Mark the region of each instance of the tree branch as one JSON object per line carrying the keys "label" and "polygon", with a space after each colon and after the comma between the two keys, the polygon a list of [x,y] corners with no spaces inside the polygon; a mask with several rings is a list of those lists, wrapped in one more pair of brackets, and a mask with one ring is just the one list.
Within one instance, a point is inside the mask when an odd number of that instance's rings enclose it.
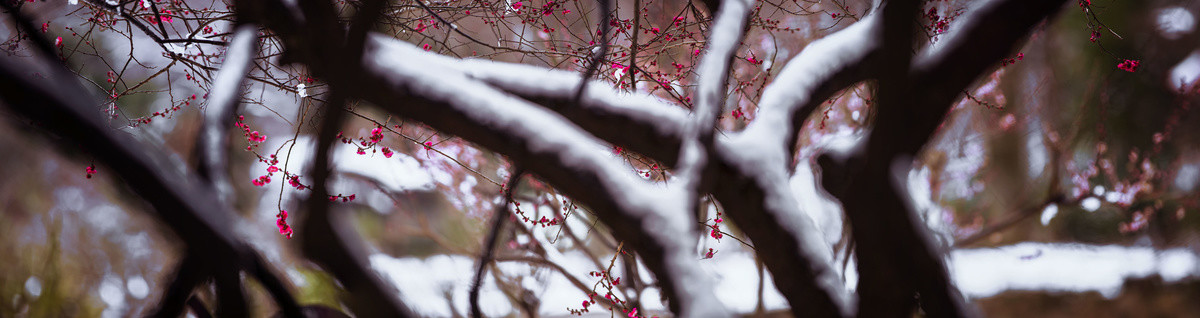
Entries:
{"label": "tree branch", "polygon": [[479,259],[477,270],[473,279],[469,293],[470,314],[474,318],[479,318],[483,316],[478,304],[478,299],[481,286],[481,281],[484,275],[487,264],[492,262],[494,255],[495,247],[499,234],[506,222],[511,216],[508,212],[508,205],[513,202],[512,194],[524,172],[520,166],[517,166],[508,180],[504,185],[501,203],[496,208],[494,212],[492,226],[482,246],[483,250],[482,254]]}
{"label": "tree branch", "polygon": [[[1061,7],[1063,1],[1044,1],[1034,2],[998,0],[989,2],[965,16],[956,31],[920,57],[911,60],[909,54],[916,4],[912,1],[890,1],[884,11],[889,35],[885,35],[884,51],[892,55],[882,57],[876,123],[867,139],[865,149],[852,155],[859,166],[841,168],[848,180],[840,197],[853,230],[859,272],[860,316],[890,315],[911,310],[914,296],[919,295],[919,305],[932,317],[949,317],[973,314],[949,279],[938,249],[932,245],[912,209],[905,180],[914,156],[935,132],[946,112],[965,87],[1000,60],[1037,24]],[[826,184],[837,181],[828,179],[836,173],[825,177]]]}
{"label": "tree branch", "polygon": [[246,77],[257,53],[257,29],[254,25],[245,24],[235,29],[232,43],[226,54],[226,61],[214,80],[215,86],[211,91],[205,114],[205,120],[196,146],[201,162],[198,169],[199,174],[210,182],[216,191],[220,200],[227,202],[232,198],[233,188],[226,173],[227,167],[228,129],[226,125],[234,116],[238,107]]}

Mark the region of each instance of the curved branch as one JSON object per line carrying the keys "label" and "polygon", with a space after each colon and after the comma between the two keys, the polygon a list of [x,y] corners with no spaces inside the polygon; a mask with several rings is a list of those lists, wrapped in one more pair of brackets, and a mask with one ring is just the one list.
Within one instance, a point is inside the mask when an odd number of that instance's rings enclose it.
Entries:
{"label": "curved branch", "polygon": [[[398,115],[421,121],[436,129],[456,135],[498,152],[526,166],[531,171],[572,197],[587,204],[608,224],[623,225],[614,227],[615,235],[628,242],[637,242],[639,252],[664,284],[664,293],[673,300],[671,304],[675,312],[723,313],[724,309],[704,283],[709,278],[695,267],[694,242],[685,238],[694,221],[680,206],[682,193],[671,187],[665,189],[635,177],[621,160],[612,156],[606,146],[561,117],[542,108],[498,91],[482,83],[420,59],[428,54],[408,44],[389,39],[376,38],[370,41],[361,78],[352,85],[355,95]],[[403,108],[395,103],[404,100]]]}
{"label": "curved branch", "polygon": [[[211,260],[232,261],[234,271],[246,267],[245,260],[258,255],[227,230],[233,228],[233,209],[217,198],[206,183],[192,175],[184,174],[177,163],[169,160],[161,149],[146,145],[126,134],[110,129],[93,107],[86,90],[79,85],[77,80],[52,54],[37,59],[44,67],[37,69],[46,79],[31,78],[27,75],[34,73],[28,62],[18,65],[7,59],[0,61],[0,96],[14,113],[24,116],[62,137],[65,143],[82,148],[101,162],[115,175],[121,177],[133,191],[150,203],[156,216],[188,243],[188,253],[195,258],[184,259],[205,264]],[[183,264],[180,275],[188,275],[174,288],[183,297],[169,297],[184,299],[196,282],[207,275],[201,272],[193,273],[189,264]],[[182,310],[182,305],[172,305],[159,313]],[[39,47],[50,47],[43,39],[34,39],[40,42]]]}
{"label": "curved branch", "polygon": [[890,34],[885,37],[884,49],[892,54],[883,58],[875,126],[867,138],[866,147],[853,156],[860,167],[843,167],[847,173],[846,190],[840,197],[853,231],[859,270],[860,314],[865,316],[886,315],[909,311],[917,304],[930,316],[943,317],[971,315],[973,310],[968,307],[950,280],[939,249],[929,241],[927,232],[913,211],[905,181],[914,157],[936,131],[953,102],[969,84],[1011,51],[1034,27],[1059,9],[1065,1],[1038,1],[992,0],[961,17],[962,24],[943,40],[917,58],[909,58],[910,40],[904,40],[911,32],[916,5],[911,1],[891,1],[884,9]]}

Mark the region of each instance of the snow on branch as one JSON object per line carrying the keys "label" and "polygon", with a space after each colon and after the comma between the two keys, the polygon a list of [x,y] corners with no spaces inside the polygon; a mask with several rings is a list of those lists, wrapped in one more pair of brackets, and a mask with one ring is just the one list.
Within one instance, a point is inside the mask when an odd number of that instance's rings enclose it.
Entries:
{"label": "snow on branch", "polygon": [[[110,128],[93,108],[94,102],[71,74],[53,58],[43,60],[43,65],[15,65],[11,59],[0,60],[0,97],[13,112],[37,122],[40,126],[63,138],[64,143],[81,148],[100,161],[115,175],[120,177],[136,193],[151,205],[156,216],[187,242],[189,254],[198,256],[204,261],[223,260],[227,262],[216,271],[242,270],[259,279],[288,316],[300,314],[298,305],[280,281],[255,252],[232,233],[234,217],[228,203],[220,201],[206,184],[193,175],[186,174],[184,163],[169,160],[164,149],[146,145],[129,135]],[[204,276],[232,274],[227,272],[189,273],[179,274]],[[46,79],[33,78],[27,75],[34,73],[34,69],[46,75]]]}
{"label": "snow on branch", "polygon": [[[706,53],[698,65],[697,76],[698,87],[695,93],[698,102],[693,110],[693,119],[687,124],[676,173],[678,181],[694,196],[705,190],[700,188],[703,167],[710,160],[707,158],[708,148],[711,144],[717,118],[722,111],[731,61],[745,34],[746,24],[750,14],[749,7],[753,4],[753,0],[729,0],[723,2],[712,28]],[[688,203],[695,202],[695,197],[688,198]]]}
{"label": "snow on branch", "polygon": [[698,87],[696,91],[697,101],[694,112],[697,124],[704,129],[711,132],[711,128],[722,108],[731,61],[745,34],[746,24],[751,12],[750,8],[753,4],[753,0],[727,0],[722,2],[715,21],[710,29],[711,34],[707,42],[708,47],[697,68],[697,79]]}
{"label": "snow on branch", "polygon": [[721,138],[716,141],[716,154],[723,167],[714,194],[723,205],[739,207],[727,214],[755,243],[757,253],[771,271],[777,287],[789,302],[795,315],[810,314],[817,316],[852,316],[851,297],[832,265],[833,252],[810,216],[802,212],[788,182],[789,173],[783,157],[783,147],[778,145],[752,144]]}
{"label": "snow on branch", "polygon": [[811,43],[788,62],[772,82],[764,90],[755,120],[749,124],[742,135],[745,139],[783,147],[790,150],[798,132],[810,113],[831,94],[865,78],[860,72],[868,62],[868,58],[879,49],[881,43],[882,23],[880,14],[872,14],[848,27]]}
{"label": "snow on branch", "polygon": [[460,60],[433,54],[423,54],[421,59],[437,60],[440,65],[455,69],[494,87],[544,106],[565,116],[577,125],[598,137],[630,150],[652,157],[668,166],[674,166],[677,156],[684,125],[689,119],[686,110],[652,95],[622,92],[601,81],[590,81],[578,105],[574,103],[573,97],[581,79],[577,73],[528,65],[472,59]]}
{"label": "snow on branch", "polygon": [[202,131],[199,135],[198,152],[202,158],[200,168],[202,177],[208,178],[220,199],[227,202],[232,196],[233,189],[226,174],[226,166],[227,126],[235,113],[241,97],[242,89],[249,71],[257,54],[257,27],[248,24],[238,27],[234,32],[234,37],[226,53],[226,59],[222,68],[214,79],[214,86],[210,92]]}
{"label": "snow on branch", "polygon": [[722,204],[741,207],[729,214],[738,225],[755,227],[745,231],[755,242],[782,293],[790,302],[796,315],[800,307],[815,310],[827,316],[851,315],[850,297],[831,265],[832,253],[810,217],[801,211],[787,181],[796,135],[810,113],[831,94],[865,78],[861,73],[880,44],[881,16],[875,13],[842,30],[811,43],[789,62],[771,84],[765,88],[757,118],[741,133],[717,140],[717,154],[722,165],[721,178],[715,191]]}
{"label": "snow on branch", "polygon": [[609,146],[556,113],[471,78],[433,59],[422,59],[431,54],[395,39],[372,37],[368,41],[360,83],[343,83],[353,94],[401,116],[423,122],[436,129],[458,136],[505,155],[574,198],[586,204],[627,244],[636,245],[649,266],[658,275],[674,309],[683,315],[690,313],[720,314],[726,312],[707,285],[709,277],[696,266],[695,243],[690,234],[695,222],[682,203],[683,193],[676,187],[663,187],[638,178],[623,161],[612,155]]}

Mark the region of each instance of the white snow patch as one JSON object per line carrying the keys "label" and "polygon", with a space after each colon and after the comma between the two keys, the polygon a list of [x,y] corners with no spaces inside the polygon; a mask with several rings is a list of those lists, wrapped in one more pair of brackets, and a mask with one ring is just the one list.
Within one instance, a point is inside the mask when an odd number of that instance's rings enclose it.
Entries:
{"label": "white snow patch", "polygon": [[1200,50],[1193,52],[1181,62],[1171,69],[1167,84],[1169,88],[1184,89],[1194,83],[1200,75]]}
{"label": "white snow patch", "polygon": [[42,284],[39,278],[35,276],[31,276],[25,281],[24,286],[25,291],[30,295],[35,298],[39,297],[42,291]]}
{"label": "white snow patch", "polygon": [[1111,191],[1104,194],[1104,200],[1110,202],[1110,203],[1114,203],[1118,202],[1121,198],[1122,194],[1118,192],[1112,191]]}
{"label": "white snow patch", "polygon": [[187,46],[173,43],[166,43],[168,44],[164,44],[164,45],[168,51],[172,53],[181,55],[185,53],[187,49]]}
{"label": "white snow patch", "polygon": [[819,185],[812,167],[808,162],[803,161],[797,165],[795,172],[789,181],[790,187],[799,204],[800,211],[812,218],[813,222],[820,231],[826,242],[835,242],[839,240],[842,234],[842,225],[843,221],[841,207],[834,201],[827,197],[822,191],[818,190]]}
{"label": "white snow patch", "polygon": [[98,291],[102,301],[111,309],[118,310],[124,306],[125,300],[125,293],[122,287],[124,284],[114,276],[108,275],[100,285]]}
{"label": "white snow patch", "polygon": [[1043,134],[1039,126],[1036,122],[1029,125],[1035,128],[1029,133],[1025,144],[1029,169],[1027,170],[1029,178],[1034,178],[1041,175],[1044,171],[1049,160],[1046,147],[1043,141]]}
{"label": "white snow patch", "polygon": [[[401,290],[401,298],[422,316],[451,316],[451,303],[458,314],[468,312],[467,296],[473,276],[475,263],[471,257],[458,255],[439,255],[423,259],[412,257],[395,258],[384,254],[374,254],[369,257],[371,267]],[[754,311],[758,301],[758,270],[750,254],[738,250],[736,241],[723,239],[722,246],[729,240],[730,248],[718,253],[711,259],[701,261],[695,265],[715,277],[713,284],[709,286],[723,305],[733,312],[746,314]],[[539,315],[561,315],[566,313],[566,308],[579,308],[581,302],[588,297],[559,272],[548,268],[531,267],[527,263],[513,262],[501,262],[499,266],[505,276],[528,275],[522,279],[523,285],[538,297],[540,304],[537,310]],[[509,301],[496,286],[490,272],[480,292],[480,306],[486,316],[502,316],[511,313],[513,309]],[[597,269],[583,253],[574,251],[559,256],[556,262],[590,286],[596,279],[585,274]],[[766,272],[763,299],[766,310],[786,309],[789,304],[775,288],[770,273]],[[660,312],[667,310],[666,305],[660,302],[660,291],[655,287],[643,291],[639,312],[649,311]],[[620,277],[625,274],[617,267],[612,275]],[[445,297],[446,291],[452,296],[449,304]],[[604,310],[593,307],[593,313]],[[639,266],[644,275],[645,267]]]}
{"label": "white snow patch", "polygon": [[1043,226],[1048,225],[1051,220],[1055,217],[1058,212],[1058,208],[1057,204],[1050,204],[1045,207],[1041,213],[1040,219]]}
{"label": "white snow patch", "polygon": [[1170,7],[1159,10],[1157,17],[1157,27],[1161,35],[1165,38],[1171,40],[1178,39],[1184,35],[1192,32],[1196,23],[1194,15],[1186,9],[1182,7]]}
{"label": "white snow patch", "polygon": [[[993,296],[1009,290],[1080,292],[1096,291],[1107,297],[1117,296],[1125,280],[1159,274],[1167,283],[1200,276],[1200,261],[1195,253],[1184,249],[1155,250],[1149,247],[1134,247],[1026,242],[997,248],[967,249],[955,250],[950,253],[948,265],[953,279],[966,297],[975,299]],[[474,260],[468,256],[440,255],[423,259],[412,257],[395,258],[384,254],[374,254],[369,257],[372,268],[401,289],[401,298],[420,314],[428,316],[451,316],[451,303],[457,313],[467,312],[466,296],[474,270]],[[716,278],[710,286],[724,306],[735,313],[745,314],[753,312],[758,301],[758,270],[750,253],[725,244],[724,240],[719,246],[723,251],[711,259],[700,261],[697,266]],[[562,315],[566,308],[577,308],[587,296],[573,285],[559,272],[545,268],[537,269],[525,263],[501,262],[500,269],[507,276],[526,275],[521,283],[542,301],[537,310],[540,315]],[[487,316],[510,314],[513,308],[488,275],[481,290],[480,305]],[[555,257],[554,262],[578,277],[596,268],[582,252],[572,251]],[[778,293],[768,270],[765,275],[763,301],[767,310],[786,309],[789,303]],[[659,302],[659,289],[653,288],[644,291],[641,300],[644,307],[640,311],[664,311],[666,306]],[[852,259],[845,283],[852,287],[857,280]],[[585,284],[595,283],[594,277],[582,278]],[[448,303],[444,296],[447,292],[452,299]],[[614,275],[619,277],[624,274],[614,270]]]}
{"label": "white snow patch", "polygon": [[1181,166],[1175,176],[1174,184],[1181,192],[1189,192],[1193,191],[1200,180],[1200,163],[1195,163],[1191,164],[1186,164]]}
{"label": "white snow patch", "polygon": [[1197,255],[1184,249],[1155,250],[1149,247],[1097,246],[1071,244],[1026,242],[998,248],[952,250],[950,257],[953,278],[967,297],[974,298],[989,297],[1008,290],[1079,292],[1096,291],[1107,297],[1114,297],[1119,293],[1126,278],[1139,278],[1159,273],[1167,283],[1197,276]]}
{"label": "white snow patch", "polygon": [[1082,207],[1089,212],[1093,212],[1097,210],[1100,206],[1102,202],[1095,197],[1089,197],[1081,201],[1081,207]]}
{"label": "white snow patch", "polygon": [[126,281],[126,287],[130,294],[132,296],[137,299],[142,299],[149,295],[149,285],[142,276],[133,276]]}

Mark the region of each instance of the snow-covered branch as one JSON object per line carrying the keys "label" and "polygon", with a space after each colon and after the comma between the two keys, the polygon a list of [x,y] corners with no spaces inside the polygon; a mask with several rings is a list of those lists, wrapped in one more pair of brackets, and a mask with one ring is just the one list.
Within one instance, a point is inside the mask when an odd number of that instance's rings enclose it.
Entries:
{"label": "snow-covered branch", "polygon": [[494,88],[485,83],[421,59],[430,54],[399,40],[376,37],[369,40],[362,68],[364,72],[360,85],[347,85],[353,94],[398,115],[423,122],[438,130],[453,134],[505,155],[575,199],[588,205],[605,223],[610,224],[617,237],[635,246],[664,285],[664,291],[672,300],[672,307],[679,313],[725,313],[706,284],[708,277],[696,267],[695,242],[688,237],[695,219],[682,207],[683,193],[674,187],[662,187],[636,177],[622,160],[612,155],[609,146],[554,112]]}
{"label": "snow-covered branch", "polygon": [[870,57],[878,51],[881,40],[882,26],[880,14],[872,14],[850,26],[811,43],[788,62],[772,82],[764,90],[755,119],[738,138],[759,143],[774,145],[788,149],[786,162],[790,162],[798,132],[813,111],[830,96],[838,91],[867,78],[865,72],[871,61]]}
{"label": "snow-covered branch", "polygon": [[[0,96],[14,113],[24,116],[62,137],[65,144],[83,149],[104,164],[106,168],[129,185],[133,191],[150,203],[156,216],[187,242],[189,258],[184,261],[197,261],[201,272],[179,273],[202,278],[217,275],[237,275],[237,271],[244,271],[260,280],[287,315],[300,315],[299,307],[280,281],[255,252],[231,232],[234,218],[228,203],[219,200],[208,185],[193,174],[186,174],[181,162],[174,162],[164,155],[167,151],[145,144],[122,132],[109,128],[92,107],[94,102],[76,80],[58,61],[57,57],[50,57],[35,66],[26,64],[19,66],[8,59],[0,61]],[[46,75],[44,80],[31,79],[28,75],[36,71]],[[189,292],[194,285],[185,283],[177,286]],[[241,289],[240,281],[234,281],[235,286],[226,285],[221,289],[232,288]],[[172,305],[169,310],[182,310],[182,303]],[[160,312],[174,317],[178,312]]]}
{"label": "snow-covered branch", "polygon": [[577,73],[527,65],[471,59],[457,60],[439,55],[427,54],[422,59],[438,60],[440,65],[456,69],[491,86],[543,106],[560,114],[595,136],[634,152],[649,156],[669,166],[675,166],[685,123],[690,119],[686,110],[654,96],[636,93],[620,92],[610,85],[597,81],[591,81],[579,103],[574,105],[573,96],[581,80]]}
{"label": "snow-covered branch", "polygon": [[970,315],[971,311],[949,278],[940,249],[931,242],[911,203],[905,179],[917,152],[928,142],[952,104],[968,85],[1010,52],[1033,28],[1059,9],[1065,1],[1042,1],[1034,2],[998,0],[989,2],[967,14],[955,31],[930,51],[914,59],[909,54],[910,41],[894,37],[911,36],[912,18],[918,11],[914,3],[893,7],[897,2],[890,2],[884,13],[889,34],[883,48],[888,55],[881,57],[880,87],[876,97],[877,119],[864,146],[846,162],[858,162],[859,167],[834,167],[841,170],[825,177],[839,176],[845,180],[825,180],[829,183],[845,184],[846,191],[838,193],[853,231],[860,276],[859,287],[860,315],[885,315],[917,305],[909,297],[920,295],[919,306],[932,316],[953,316]]}
{"label": "snow-covered branch", "polygon": [[233,189],[225,173],[227,164],[228,125],[233,118],[240,100],[244,83],[258,51],[257,47],[258,39],[256,26],[246,24],[236,28],[231,44],[226,52],[226,61],[214,80],[214,86],[210,92],[204,122],[197,146],[201,162],[199,168],[201,176],[207,178],[222,201],[229,202],[233,194]]}
{"label": "snow-covered branch", "polygon": [[731,62],[745,34],[746,24],[754,0],[725,0],[720,7],[713,24],[705,53],[697,68],[697,75],[696,104],[693,112],[698,128],[703,129],[711,133],[711,128],[722,109],[726,92],[726,85],[731,66]]}

